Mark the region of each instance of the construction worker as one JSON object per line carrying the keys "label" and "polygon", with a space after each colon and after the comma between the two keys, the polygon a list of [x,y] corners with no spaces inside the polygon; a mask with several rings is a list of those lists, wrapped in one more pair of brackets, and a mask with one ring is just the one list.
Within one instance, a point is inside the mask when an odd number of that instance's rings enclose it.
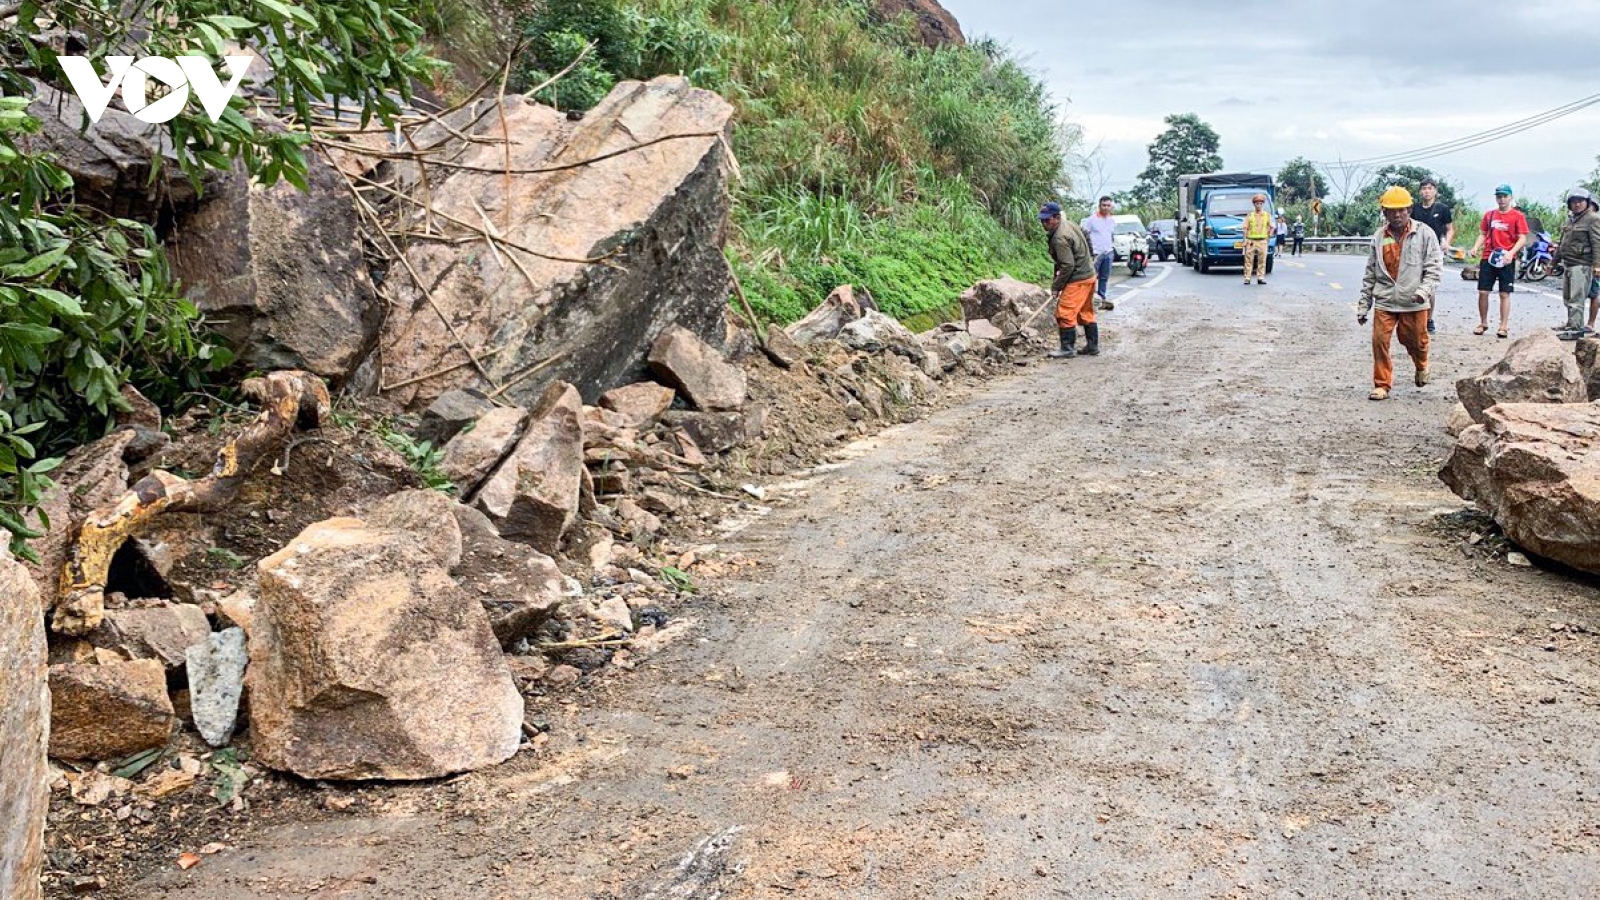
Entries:
{"label": "construction worker", "polygon": [[1569,216],[1556,254],[1565,269],[1563,276],[1563,297],[1568,315],[1567,327],[1557,336],[1562,340],[1573,341],[1585,336],[1584,308],[1596,275],[1600,275],[1600,212],[1600,203],[1591,192],[1583,188],[1576,188],[1568,194],[1566,200]]}
{"label": "construction worker", "polygon": [[1077,327],[1081,322],[1087,343],[1081,355],[1094,356],[1099,355],[1099,335],[1094,302],[1098,280],[1095,269],[1095,258],[1087,238],[1080,226],[1063,220],[1061,205],[1050,201],[1041,207],[1038,216],[1048,236],[1048,247],[1054,263],[1052,295],[1056,300],[1056,316],[1060,345],[1059,350],[1048,352],[1047,357],[1057,359],[1072,358],[1080,354],[1075,348]]}
{"label": "construction worker", "polygon": [[1441,246],[1435,230],[1411,218],[1413,198],[1407,189],[1393,185],[1378,200],[1386,224],[1375,233],[1368,255],[1357,313],[1357,322],[1364,325],[1372,314],[1373,387],[1368,399],[1387,400],[1392,387],[1391,339],[1397,331],[1415,366],[1415,384],[1420,388],[1429,382],[1429,337],[1426,323],[1439,286],[1443,263]]}
{"label": "construction worker", "polygon": [[1244,284],[1249,285],[1254,271],[1257,284],[1265,284],[1266,264],[1269,252],[1269,244],[1274,232],[1273,216],[1265,210],[1266,195],[1258,193],[1252,199],[1254,210],[1245,217],[1244,228]]}

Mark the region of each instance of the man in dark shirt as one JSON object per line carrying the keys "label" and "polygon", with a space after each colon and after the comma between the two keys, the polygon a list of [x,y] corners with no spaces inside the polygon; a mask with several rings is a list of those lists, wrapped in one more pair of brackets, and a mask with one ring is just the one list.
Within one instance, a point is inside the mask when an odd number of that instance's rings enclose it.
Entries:
{"label": "man in dark shirt", "polygon": [[[1437,201],[1438,189],[1436,182],[1432,177],[1423,178],[1419,189],[1420,201],[1412,206],[1411,218],[1431,228],[1435,233],[1442,248],[1452,247],[1454,237],[1453,210],[1449,204]],[[1431,334],[1436,331],[1431,307],[1426,330]]]}

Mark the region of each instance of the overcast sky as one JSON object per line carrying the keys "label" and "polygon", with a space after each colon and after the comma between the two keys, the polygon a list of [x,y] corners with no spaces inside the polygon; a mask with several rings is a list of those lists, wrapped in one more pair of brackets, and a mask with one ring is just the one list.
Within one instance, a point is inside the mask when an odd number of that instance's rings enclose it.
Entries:
{"label": "overcast sky", "polygon": [[[1104,170],[1075,174],[1077,192],[1127,189],[1147,163],[1146,148],[1171,113],[1195,112],[1219,133],[1226,168],[1273,172],[1287,159],[1353,160],[1412,150],[1494,128],[1600,93],[1600,0],[1341,0],[1331,3],[1243,0],[1225,3],[1028,0],[942,0],[969,38],[987,35],[1010,47],[1046,81],[1068,121],[1083,128],[1085,152],[1099,146]],[[1594,169],[1600,148],[1599,104],[1520,134],[1450,155],[1413,160],[1456,182],[1476,205],[1489,205],[1494,185],[1505,180],[1530,198],[1551,202]]]}

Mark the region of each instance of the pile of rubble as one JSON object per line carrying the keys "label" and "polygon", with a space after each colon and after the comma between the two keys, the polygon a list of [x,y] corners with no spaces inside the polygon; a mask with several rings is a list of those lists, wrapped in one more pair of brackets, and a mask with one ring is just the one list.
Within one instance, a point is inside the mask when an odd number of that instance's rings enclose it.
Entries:
{"label": "pile of rubble", "polygon": [[1600,574],[1600,402],[1600,340],[1585,338],[1575,345],[1558,342],[1551,332],[1542,332],[1519,339],[1510,346],[1504,358],[1482,374],[1457,382],[1460,402],[1448,427],[1458,441],[1439,476],[1456,494],[1481,506],[1514,543],[1536,554],[1586,572]]}
{"label": "pile of rubble", "polygon": [[[95,619],[62,615],[69,586],[59,575],[84,522],[140,495],[132,477],[171,449],[154,411],[72,456],[46,503],[51,515],[35,576],[46,589],[36,620],[49,619],[50,755],[61,762],[56,783],[81,803],[129,792],[151,799],[194,786],[203,753],[244,740],[251,764],[319,780],[424,780],[496,764],[539,741],[526,700],[571,684],[603,664],[628,667],[684,630],[674,598],[700,568],[718,569],[715,547],[681,545],[734,506],[750,506],[764,491],[738,482],[765,453],[789,466],[822,455],[827,445],[915,415],[953,374],[988,375],[1016,364],[1003,348],[1036,350],[1038,342],[1020,327],[1045,292],[1010,280],[980,284],[964,298],[968,309],[989,317],[915,335],[843,286],[805,320],[759,339],[746,330],[729,338],[745,355],[736,363],[685,329],[667,328],[651,344],[646,358],[655,379],[620,385],[587,406],[572,385],[558,381],[526,408],[460,389],[440,395],[416,420],[414,437],[443,447],[438,464],[454,491],[411,489],[349,498],[348,509],[310,523],[221,585],[179,577],[189,559],[218,551],[213,531],[185,540],[202,522],[180,518],[119,548],[116,576]],[[806,449],[778,439],[795,415],[847,426]],[[818,403],[799,411],[778,397],[805,382]],[[246,479],[269,482],[283,476],[273,454]],[[153,787],[118,781],[141,771]],[[5,577],[28,580],[12,563]]]}
{"label": "pile of rubble", "polygon": [[[308,195],[219,175],[200,196],[141,195],[109,180],[103,189],[172,218],[169,252],[194,301],[221,324],[241,361],[311,392],[247,423],[224,405],[194,408],[172,422],[131,390],[116,431],[68,455],[37,517],[36,563],[0,559],[0,633],[0,703],[0,798],[0,886],[32,884],[42,851],[36,830],[47,781],[64,802],[159,828],[157,805],[204,794],[239,811],[244,789],[272,769],[309,779],[417,781],[492,766],[545,741],[541,703],[607,666],[627,669],[692,628],[684,599],[696,581],[749,564],[707,543],[728,514],[758,509],[767,492],[746,479],[800,472],[855,436],[920,415],[950,387],[1008,370],[1037,351],[1047,292],[1010,279],[981,283],[960,298],[966,320],[915,335],[847,285],[788,329],[729,323],[726,299],[735,287],[724,257],[731,107],[681,78],[622,84],[580,122],[518,98],[474,101],[405,135],[411,158],[386,145],[363,159],[359,139],[312,161]],[[54,152],[82,177],[117,168],[110,151],[65,126],[47,130]],[[430,488],[396,448],[422,449]],[[41,743],[55,761],[46,778]],[[346,398],[331,409],[329,386]]]}

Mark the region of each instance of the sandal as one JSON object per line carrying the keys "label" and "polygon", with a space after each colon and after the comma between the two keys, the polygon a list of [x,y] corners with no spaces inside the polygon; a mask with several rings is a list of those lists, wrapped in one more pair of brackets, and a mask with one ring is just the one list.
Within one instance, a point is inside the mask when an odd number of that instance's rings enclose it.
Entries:
{"label": "sandal", "polygon": [[1488,330],[1488,326],[1481,324],[1475,328],[1473,332],[1474,335],[1484,335]]}
{"label": "sandal", "polygon": [[1497,338],[1504,339],[1508,337],[1508,330],[1504,328],[1500,328],[1496,333]]}

